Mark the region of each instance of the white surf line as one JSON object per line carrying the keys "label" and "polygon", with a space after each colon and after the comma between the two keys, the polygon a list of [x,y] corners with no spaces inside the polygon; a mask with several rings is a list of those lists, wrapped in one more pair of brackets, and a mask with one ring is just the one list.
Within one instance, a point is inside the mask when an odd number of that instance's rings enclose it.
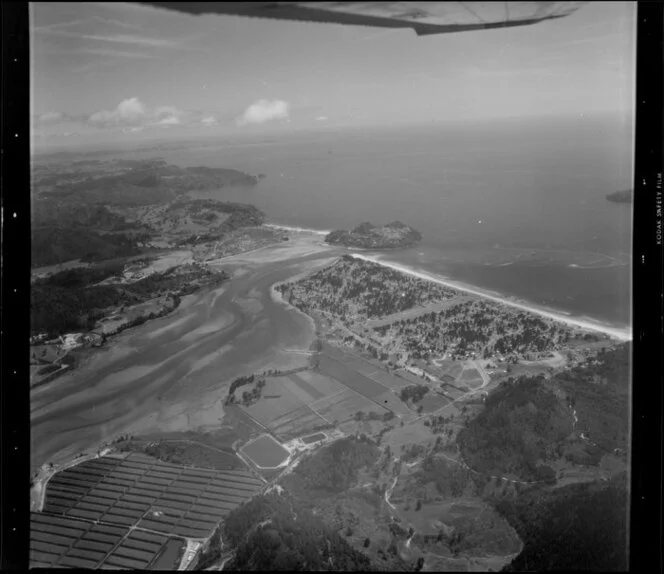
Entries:
{"label": "white surf line", "polygon": [[329,234],[331,232],[328,230],[323,230],[284,225],[278,224],[266,223],[262,226],[274,229],[279,229],[299,233],[307,233],[324,236]]}
{"label": "white surf line", "polygon": [[368,256],[350,252],[351,257],[375,263],[426,281],[430,281],[449,288],[467,293],[505,305],[542,316],[564,324],[584,329],[603,333],[622,341],[632,341],[632,334],[631,329],[623,329],[597,324],[587,321],[571,318],[561,314],[555,313],[526,304],[486,293],[476,288],[469,287],[454,281],[444,280],[429,273],[415,270],[400,264],[382,260],[377,256]]}

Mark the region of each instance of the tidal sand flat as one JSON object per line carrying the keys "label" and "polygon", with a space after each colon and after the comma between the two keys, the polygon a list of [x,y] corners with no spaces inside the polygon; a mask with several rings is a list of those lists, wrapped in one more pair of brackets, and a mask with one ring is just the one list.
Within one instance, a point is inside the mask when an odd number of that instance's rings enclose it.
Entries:
{"label": "tidal sand flat", "polygon": [[[209,292],[189,296],[188,304],[170,315],[126,331],[112,340],[109,349],[101,349],[94,359],[42,389],[31,414],[32,434],[31,462],[33,469],[48,461],[56,462],[131,430],[135,434],[151,432],[159,433],[218,422],[224,416],[220,401],[226,393],[228,383],[235,377],[272,368],[284,369],[307,360],[306,356],[285,352],[284,349],[307,349],[313,339],[314,328],[306,316],[274,300],[271,294],[271,286],[302,270],[301,265],[330,255],[331,248],[320,244],[318,236],[308,239],[300,238],[291,245],[283,244],[244,256],[235,256],[235,263],[247,271],[225,284],[223,293],[213,295]],[[262,308],[257,315],[237,304],[237,298],[254,300]],[[203,406],[207,415],[202,418],[197,414]],[[150,337],[155,328],[161,330],[158,337]]]}

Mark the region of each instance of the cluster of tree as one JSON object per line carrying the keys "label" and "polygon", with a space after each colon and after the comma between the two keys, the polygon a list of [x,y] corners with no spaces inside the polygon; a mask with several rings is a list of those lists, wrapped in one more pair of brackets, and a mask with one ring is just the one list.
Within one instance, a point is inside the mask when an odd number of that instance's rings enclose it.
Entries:
{"label": "cluster of tree", "polygon": [[242,403],[244,406],[248,406],[256,402],[260,399],[263,389],[266,383],[265,379],[260,379],[256,381],[254,388],[250,391],[244,391],[242,394]]}
{"label": "cluster of tree", "polygon": [[470,467],[481,473],[503,475],[512,473],[527,481],[540,479],[541,471],[536,470],[538,460],[545,459],[552,445],[562,441],[573,431],[569,411],[550,390],[543,385],[544,377],[522,377],[517,380],[509,379],[488,395],[484,409],[459,432],[457,440],[464,458]]}
{"label": "cluster of tree", "polygon": [[447,497],[457,497],[462,496],[470,478],[469,471],[460,465],[449,462],[444,459],[433,454],[428,454],[424,459],[421,467],[416,475],[417,482],[421,485],[425,485],[433,482],[441,495]]}
{"label": "cluster of tree", "polygon": [[416,403],[423,399],[423,398],[429,391],[429,387],[425,385],[412,385],[402,389],[400,395],[401,400],[404,402],[413,401],[411,402]]}
{"label": "cluster of tree", "polygon": [[229,387],[228,394],[225,400],[225,405],[235,404],[235,391],[240,387],[248,385],[253,384],[256,379],[256,375],[252,374],[247,376],[241,376],[232,381]]}
{"label": "cluster of tree", "polygon": [[502,499],[494,502],[496,509],[514,527],[524,544],[523,550],[503,571],[576,571],[583,570],[608,571],[627,571],[627,557],[628,498],[626,477],[623,473],[604,483],[575,484],[551,490],[525,493],[515,499]]}
{"label": "cluster of tree", "polygon": [[354,549],[336,532],[332,530],[310,511],[287,494],[272,493],[258,496],[234,510],[226,517],[224,525],[224,538],[236,551],[228,567],[232,570],[267,571],[369,571],[374,569],[370,559],[365,555]]}
{"label": "cluster of tree", "polygon": [[434,301],[439,301],[454,297],[454,292],[434,283],[411,277],[403,273],[373,263],[344,256],[334,265],[287,286],[292,295],[292,303],[304,311],[312,309],[325,311],[342,318],[347,317],[351,312],[359,316],[371,318],[392,314]]}
{"label": "cluster of tree", "polygon": [[551,324],[549,325],[540,319],[525,313],[514,314],[483,302],[463,302],[437,312],[424,313],[418,316],[373,328],[375,333],[383,337],[392,331],[403,338],[404,348],[415,358],[427,359],[433,351],[437,354],[450,350],[453,358],[465,356],[470,353],[483,354],[484,358],[488,358],[494,353],[510,354],[515,353],[539,352],[551,349],[558,340],[563,342],[569,339],[569,329]]}
{"label": "cluster of tree", "polygon": [[366,413],[363,411],[359,411],[355,413],[354,419],[359,422],[364,421],[380,421],[387,422],[395,417],[394,413],[391,411],[382,414],[372,411]]}
{"label": "cluster of tree", "polygon": [[303,479],[307,487],[313,490],[325,490],[331,492],[341,492],[347,489],[356,482],[359,469],[372,465],[379,457],[380,451],[371,440],[362,435],[360,438],[348,437],[338,440],[316,452],[313,456],[302,461],[296,468],[294,472]]}
{"label": "cluster of tree", "polygon": [[36,280],[33,284],[53,287],[70,288],[77,288],[86,287],[93,284],[98,283],[108,278],[122,276],[124,269],[124,262],[120,261],[109,265],[100,265],[92,267],[79,267],[61,271],[41,279]]}
{"label": "cluster of tree", "polygon": [[413,461],[426,451],[426,447],[421,444],[412,444],[401,456],[401,461],[407,463]]}

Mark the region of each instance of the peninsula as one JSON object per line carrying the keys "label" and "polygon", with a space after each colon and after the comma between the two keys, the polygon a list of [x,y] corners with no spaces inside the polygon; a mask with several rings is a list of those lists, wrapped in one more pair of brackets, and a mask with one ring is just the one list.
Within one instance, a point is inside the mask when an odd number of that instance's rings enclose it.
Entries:
{"label": "peninsula", "polygon": [[334,230],[325,237],[325,242],[334,245],[340,245],[348,247],[375,249],[402,248],[414,246],[421,241],[422,237],[421,233],[409,226],[399,221],[395,221],[382,227],[377,227],[368,222],[363,223],[351,230]]}

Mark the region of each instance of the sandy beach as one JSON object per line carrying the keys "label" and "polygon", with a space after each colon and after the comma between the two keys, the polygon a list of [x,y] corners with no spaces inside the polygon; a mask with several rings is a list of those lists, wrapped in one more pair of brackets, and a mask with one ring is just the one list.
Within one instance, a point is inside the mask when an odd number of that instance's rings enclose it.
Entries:
{"label": "sandy beach", "polygon": [[481,289],[421,271],[417,271],[401,264],[386,261],[377,256],[369,256],[351,252],[352,257],[379,264],[421,279],[434,282],[446,287],[487,299],[492,301],[528,312],[581,329],[602,333],[621,341],[628,341],[632,339],[631,329],[622,329],[587,320],[575,318],[539,307],[535,305],[490,293]]}

